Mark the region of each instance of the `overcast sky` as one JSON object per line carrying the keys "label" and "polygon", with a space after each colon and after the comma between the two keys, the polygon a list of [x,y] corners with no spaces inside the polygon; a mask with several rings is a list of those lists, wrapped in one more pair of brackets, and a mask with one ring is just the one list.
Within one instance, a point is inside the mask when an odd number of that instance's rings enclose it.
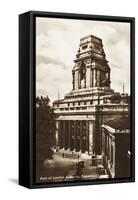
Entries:
{"label": "overcast sky", "polygon": [[36,87],[36,95],[39,96],[41,95],[44,96],[48,95],[51,101],[56,100],[58,96],[58,91],[60,94],[60,98],[63,98],[65,94],[72,90],[72,70],[74,63],[75,56],[79,47],[79,42],[81,37],[86,36],[91,34],[101,38],[103,41],[103,46],[105,51],[106,57],[109,62],[109,65],[111,69],[111,88],[118,92],[122,92],[123,84],[124,82],[125,86],[125,92],[130,93],[130,23],[108,22],[96,21],[78,20],[64,19],[42,18],[37,17],[36,22]]}

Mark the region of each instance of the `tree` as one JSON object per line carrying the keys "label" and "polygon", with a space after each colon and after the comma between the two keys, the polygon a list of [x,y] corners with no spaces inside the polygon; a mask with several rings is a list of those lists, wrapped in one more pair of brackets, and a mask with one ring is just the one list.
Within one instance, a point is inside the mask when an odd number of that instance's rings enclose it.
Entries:
{"label": "tree", "polygon": [[53,153],[52,147],[54,144],[55,123],[55,115],[53,111],[53,109],[49,104],[50,101],[48,97],[42,97],[42,96],[36,98],[36,163],[38,168],[41,168],[43,164],[46,159],[52,159]]}
{"label": "tree", "polygon": [[121,99],[121,95],[118,93],[114,93],[110,98],[111,102],[114,103],[120,103]]}

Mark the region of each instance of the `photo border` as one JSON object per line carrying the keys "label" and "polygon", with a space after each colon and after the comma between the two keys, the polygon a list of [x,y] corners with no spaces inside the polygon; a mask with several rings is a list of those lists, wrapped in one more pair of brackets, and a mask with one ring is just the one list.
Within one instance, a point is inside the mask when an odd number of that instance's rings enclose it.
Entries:
{"label": "photo border", "polygon": [[[29,126],[30,132],[29,140],[30,156],[29,164],[30,168],[29,167],[30,177],[30,188],[39,188],[69,186],[89,185],[102,184],[121,183],[130,182],[134,182],[135,180],[135,18],[131,17],[110,16],[98,15],[81,14],[67,13],[48,12],[34,11],[30,11],[30,50],[29,48],[30,56],[30,62],[29,78],[30,82],[29,84],[30,98],[29,102],[30,122]],[[116,178],[88,180],[72,181],[50,182],[36,183],[36,127],[36,112],[35,108],[36,88],[36,18],[38,17],[53,18],[79,20],[91,20],[98,21],[117,22],[130,23],[130,37],[131,47],[130,52],[131,52],[130,56],[131,62],[130,66],[131,70],[130,74],[131,78],[130,85],[131,92],[130,90],[131,96],[131,133],[132,131],[131,139],[132,137],[131,144],[132,149],[131,172],[131,177],[129,178]]]}

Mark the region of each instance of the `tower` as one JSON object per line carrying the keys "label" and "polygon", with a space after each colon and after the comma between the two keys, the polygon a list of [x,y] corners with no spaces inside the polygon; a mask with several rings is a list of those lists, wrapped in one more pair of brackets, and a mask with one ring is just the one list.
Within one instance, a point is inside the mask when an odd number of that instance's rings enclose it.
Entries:
{"label": "tower", "polygon": [[104,52],[102,41],[101,39],[92,35],[90,35],[80,39],[80,42],[78,51],[76,55],[76,59],[74,60],[75,64],[75,65],[72,71],[73,81],[73,90],[77,90],[85,88],[102,87],[109,87],[110,89],[110,68]]}

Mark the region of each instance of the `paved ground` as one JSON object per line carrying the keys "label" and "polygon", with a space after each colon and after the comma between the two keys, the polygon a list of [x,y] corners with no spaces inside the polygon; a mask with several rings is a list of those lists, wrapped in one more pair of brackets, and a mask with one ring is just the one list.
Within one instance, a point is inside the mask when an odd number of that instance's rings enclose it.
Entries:
{"label": "paved ground", "polygon": [[[45,177],[47,177],[47,181],[64,181],[80,179],[94,179],[98,178],[98,176],[96,166],[92,166],[91,156],[89,156],[86,154],[75,153],[71,154],[73,153],[69,151],[58,150],[60,151],[55,152],[52,160],[46,160],[44,164],[45,169],[44,178],[44,179],[46,182]],[[81,169],[81,173],[77,173],[77,163],[80,161],[84,161],[84,167],[82,171]],[[77,176],[77,174],[81,174],[81,176]]]}

